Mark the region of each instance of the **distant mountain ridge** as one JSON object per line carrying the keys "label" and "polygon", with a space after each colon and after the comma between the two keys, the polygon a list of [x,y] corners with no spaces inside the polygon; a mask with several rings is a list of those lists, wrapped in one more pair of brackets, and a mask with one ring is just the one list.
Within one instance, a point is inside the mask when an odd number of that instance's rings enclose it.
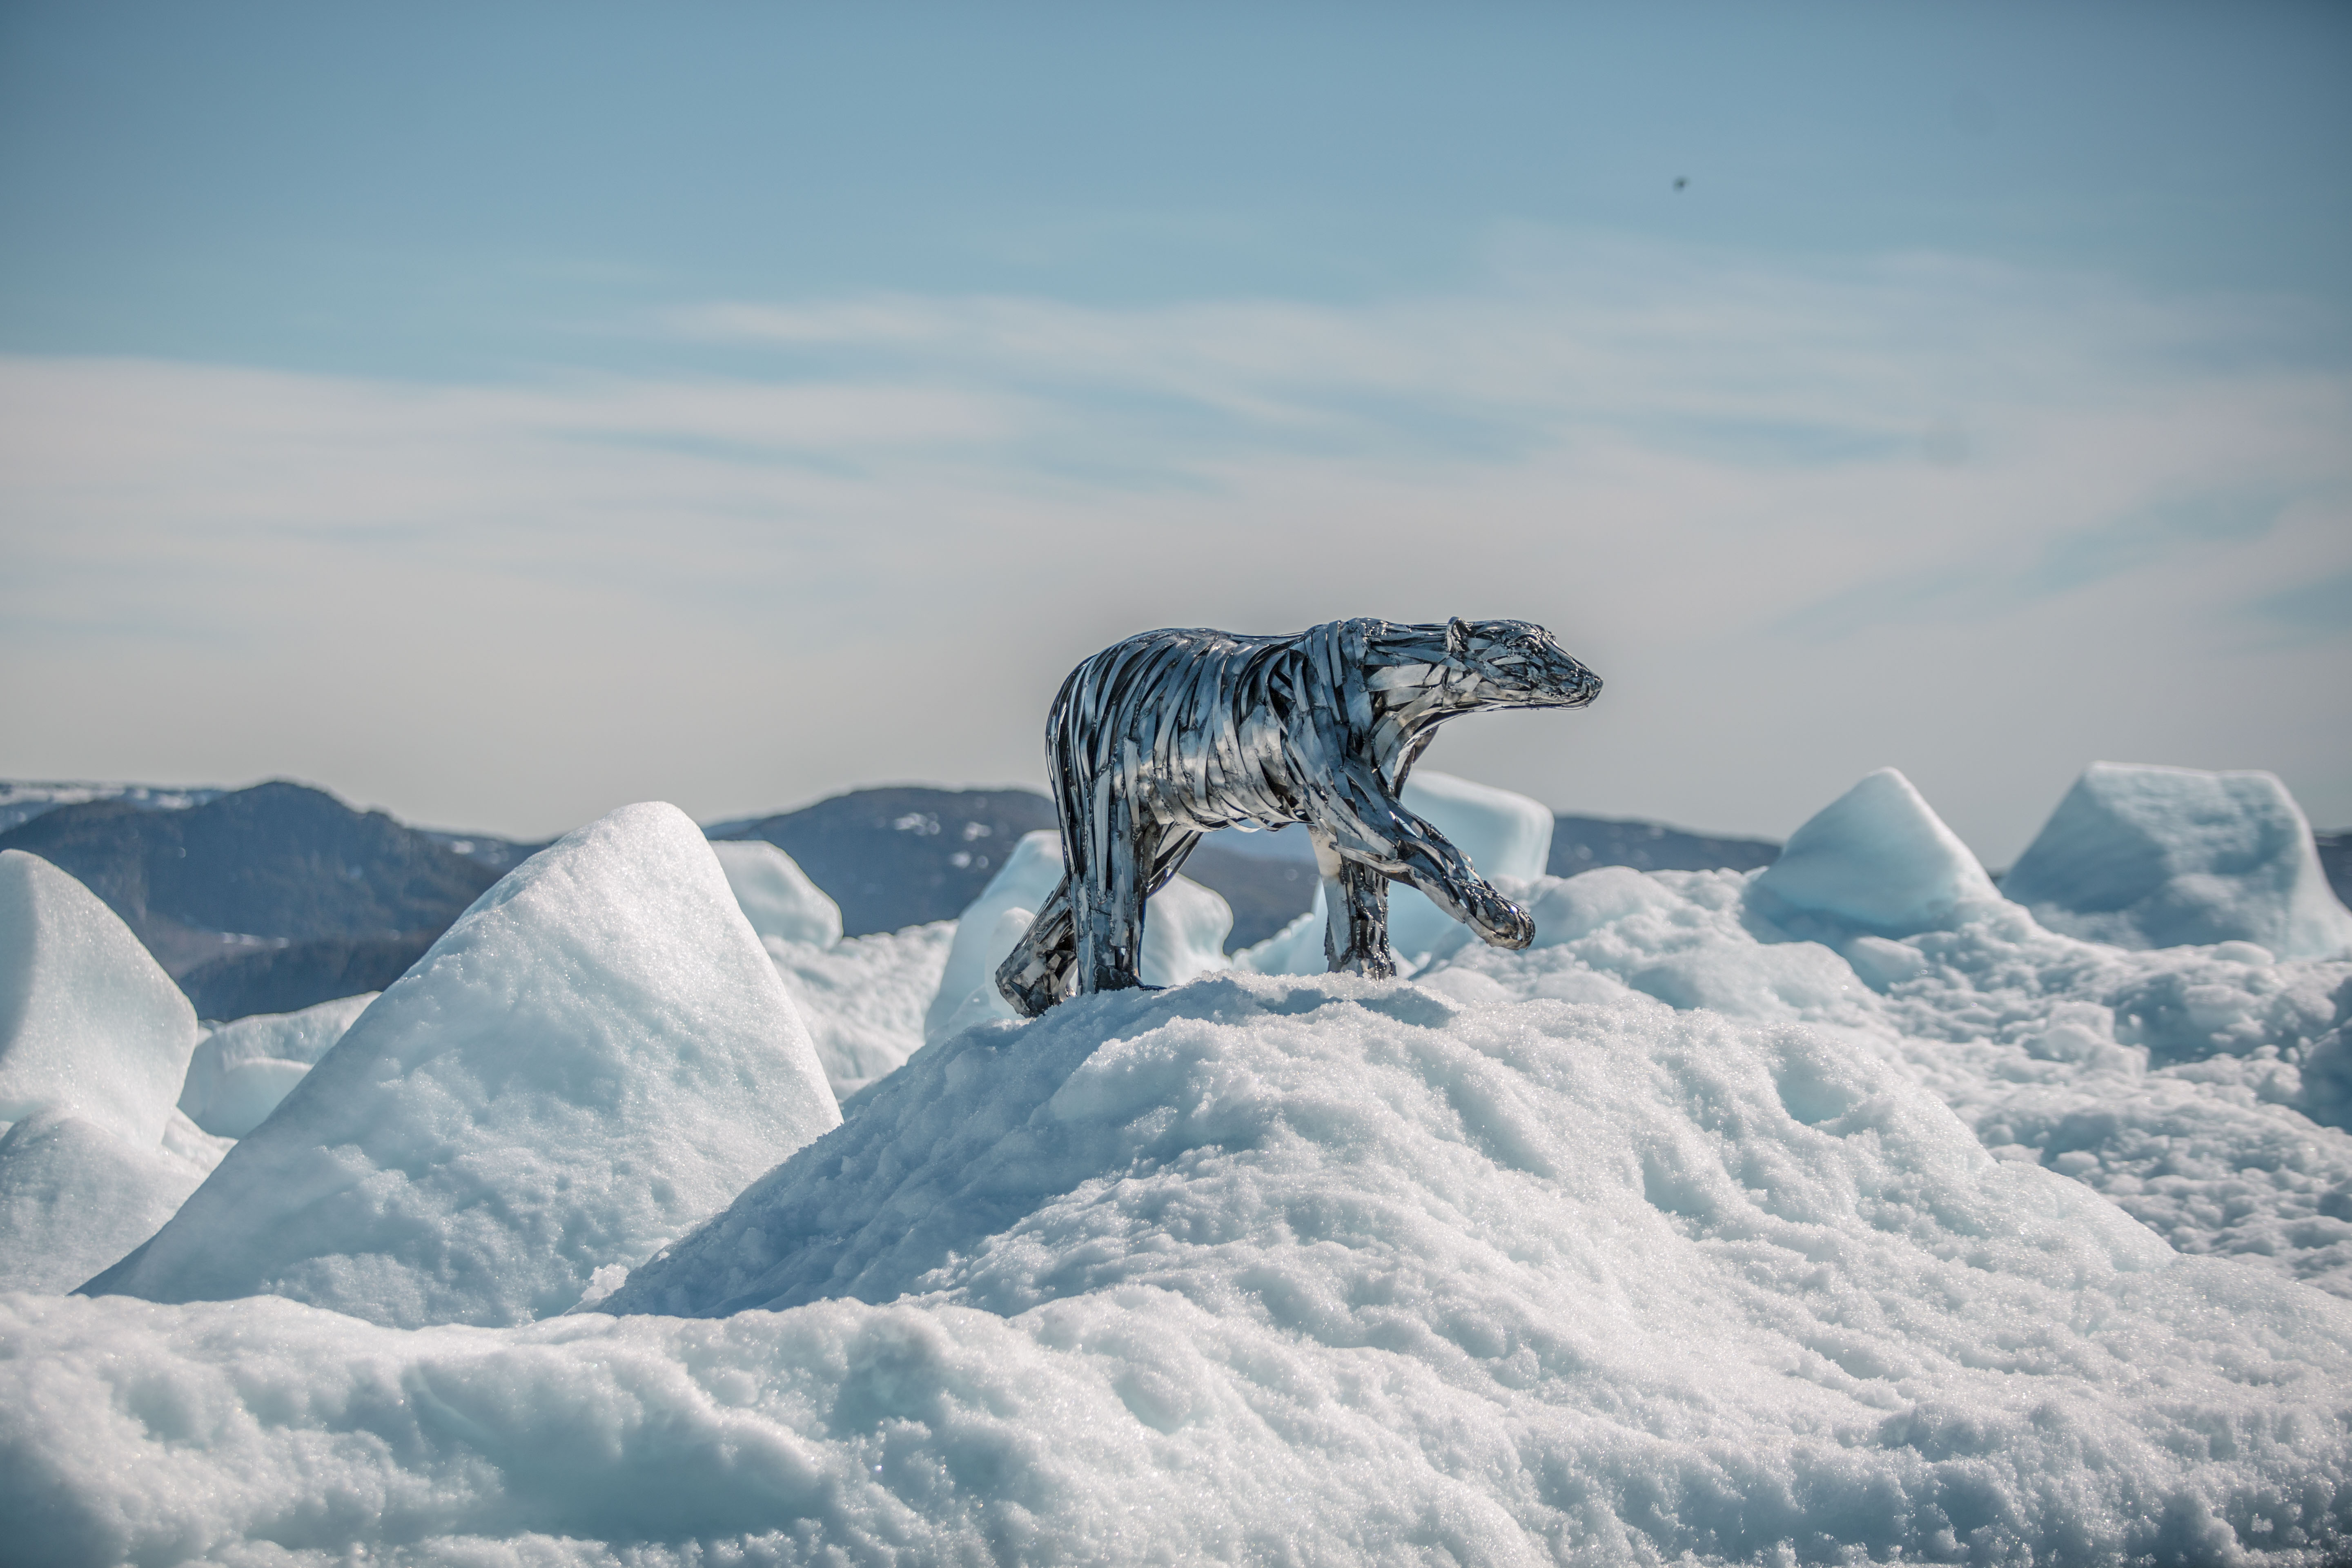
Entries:
{"label": "distant mountain ridge", "polygon": [[172,792],[130,790],[58,803],[0,834],[0,848],[31,851],[78,878],[123,919],[206,1017],[224,1018],[292,1008],[381,986],[399,975],[500,872],[378,812],[359,813],[322,790],[274,781],[235,792],[186,792],[201,797],[184,806],[147,804]]}
{"label": "distant mountain ridge", "polygon": [[[478,895],[543,844],[404,825],[382,812],[359,812],[321,789],[279,781],[237,790],[89,783],[0,784],[0,848],[26,848],[74,875],[120,914],[209,1019],[289,1010],[383,986],[398,977]],[[1022,834],[1055,826],[1050,800],[1034,790],[887,787],[853,790],[794,811],[711,825],[712,837],[764,839],[785,850],[842,908],[845,932],[856,936],[955,916],[980,894]],[[1311,905],[1317,879],[1302,834],[1212,835],[1187,863],[1185,874],[1222,893],[1234,910],[1234,948],[1264,940]],[[1703,835],[1646,822],[1558,815],[1549,868],[1559,876],[1614,864],[1647,870],[1755,868],[1771,863],[1780,847],[1767,840]],[[2320,857],[2337,895],[2352,903],[2352,831],[2316,834]]]}

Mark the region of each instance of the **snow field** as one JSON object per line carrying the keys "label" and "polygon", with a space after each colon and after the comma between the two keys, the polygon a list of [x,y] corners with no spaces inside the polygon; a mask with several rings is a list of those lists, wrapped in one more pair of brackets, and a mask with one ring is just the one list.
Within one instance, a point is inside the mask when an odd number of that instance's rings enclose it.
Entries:
{"label": "snow field", "polygon": [[50,1562],[201,1556],[266,1541],[325,1561],[364,1541],[378,1556],[514,1563],[998,1559],[1636,1563],[1701,1559],[2218,1560],[2242,1548],[2340,1546],[2352,1530],[2352,1305],[2223,1259],[2183,1258],[2082,1184],[1991,1155],[1899,1067],[1821,1031],[1677,1012],[1654,1000],[1455,1002],[1402,983],[1219,975],[1171,992],[1074,1001],[1032,1025],[982,1025],[919,1054],[860,1100],[859,1113],[635,1275],[601,1310],[732,1313],[400,1333],[275,1301],[186,1308],[13,1298],[0,1390],[13,1516],[36,1520]]}
{"label": "snow field", "polygon": [[[686,1563],[863,1561],[1669,1562],[2335,1563],[2352,1546],[2352,952],[2291,954],[2242,934],[2300,907],[2291,845],[2245,868],[2276,802],[2231,784],[2168,837],[2152,806],[2103,874],[2148,909],[2224,909],[2237,935],[2202,946],[2135,950],[2068,936],[2000,895],[1900,773],[1885,771],[1824,808],[1769,872],[1501,876],[1539,930],[1525,954],[1441,933],[1412,984],[1213,973],[1174,991],[1075,1000],[1034,1023],[967,1020],[915,1049],[965,921],[834,944],[757,937],[667,808],[634,807],[565,840],[484,898],[437,947],[243,1146],[181,1215],[177,1289],[221,1255],[237,1292],[299,1287],[337,1306],[0,1296],[0,1561]],[[781,1082],[864,1086],[843,1124],[792,1155],[713,1152],[712,1115],[774,1114],[774,1058],[741,1042],[799,997],[811,1025]],[[73,1152],[89,1127],[46,1109],[0,1140],[0,1217],[47,1159],[59,1174],[19,1208],[104,1208],[121,1161]],[[733,1173],[665,1229],[643,1212],[648,1184],[728,1157]],[[173,1114],[163,1141],[197,1169],[223,1145]],[[1009,947],[1031,907],[1005,898],[984,935]],[[350,1239],[331,1257],[285,1244],[328,1221]]]}
{"label": "snow field", "polygon": [[840,1116],[803,1026],[698,830],[673,806],[627,806],[544,849],[488,890],[408,973],[386,990],[152,1239],[85,1289],[178,1302],[274,1293],[387,1324],[513,1323],[566,1310],[720,1205],[778,1157],[836,1124]]}

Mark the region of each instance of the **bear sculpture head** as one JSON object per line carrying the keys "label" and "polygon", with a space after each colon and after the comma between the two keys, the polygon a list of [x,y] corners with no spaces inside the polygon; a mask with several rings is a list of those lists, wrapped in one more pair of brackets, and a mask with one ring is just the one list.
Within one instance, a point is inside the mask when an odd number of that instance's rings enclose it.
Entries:
{"label": "bear sculpture head", "polygon": [[1442,625],[1370,624],[1364,637],[1369,663],[1376,667],[1366,684],[1392,702],[1432,707],[1447,714],[1502,709],[1570,709],[1587,706],[1599,695],[1602,682],[1538,625],[1516,620],[1466,621],[1457,618]]}

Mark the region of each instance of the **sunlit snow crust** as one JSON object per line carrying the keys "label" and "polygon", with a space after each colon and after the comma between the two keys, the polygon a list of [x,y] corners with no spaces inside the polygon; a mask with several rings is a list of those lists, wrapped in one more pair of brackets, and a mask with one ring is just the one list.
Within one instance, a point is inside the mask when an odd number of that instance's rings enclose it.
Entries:
{"label": "sunlit snow crust", "polygon": [[2347,1540],[2352,1305],[2229,1260],[2184,1258],[2083,1185],[1987,1154],[1958,1120],[1894,1066],[1818,1031],[1678,1013],[1653,1000],[1459,1003],[1399,983],[1215,977],[1165,994],[1085,999],[1029,1026],[988,1025],[919,1054],[837,1131],[808,1148],[605,1305],[736,1315],[567,1319],[509,1331],[392,1331],[278,1302],[184,1308],[19,1298],[0,1304],[16,1358],[0,1365],[1,1514],[33,1521],[52,1561],[164,1560],[266,1542],[329,1557],[362,1540],[414,1559],[509,1563],[882,1560],[1595,1562],[1873,1555],[1990,1562],[2209,1561],[2232,1549]]}

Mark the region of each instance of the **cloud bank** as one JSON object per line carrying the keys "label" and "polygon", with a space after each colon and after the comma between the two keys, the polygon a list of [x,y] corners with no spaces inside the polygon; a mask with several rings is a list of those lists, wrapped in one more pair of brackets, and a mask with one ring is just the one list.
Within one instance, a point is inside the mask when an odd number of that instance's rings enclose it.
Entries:
{"label": "cloud bank", "polygon": [[2321,821],[2352,820],[2343,585],[2352,566],[2352,378],[2317,343],[2336,330],[2289,301],[2153,297],[2118,284],[1919,256],[1799,267],[1596,237],[1504,235],[1477,288],[1341,305],[1240,299],[1115,310],[1041,299],[905,296],[696,302],[608,327],[648,369],[446,385],[119,358],[0,360],[0,642],[9,663],[0,763],[7,774],[306,775],[417,818],[541,834],[647,795],[716,816],[886,778],[1035,780],[1044,706],[1071,663],[1123,633],[1173,623],[1284,631],[1339,615],[1511,615],[1544,621],[1610,680],[1590,715],[1501,717],[1450,729],[1434,761],[1570,808],[1778,834],[1870,767],[1901,765],[1990,862],[2013,855],[2077,770],[2095,756],[2278,770]]}

